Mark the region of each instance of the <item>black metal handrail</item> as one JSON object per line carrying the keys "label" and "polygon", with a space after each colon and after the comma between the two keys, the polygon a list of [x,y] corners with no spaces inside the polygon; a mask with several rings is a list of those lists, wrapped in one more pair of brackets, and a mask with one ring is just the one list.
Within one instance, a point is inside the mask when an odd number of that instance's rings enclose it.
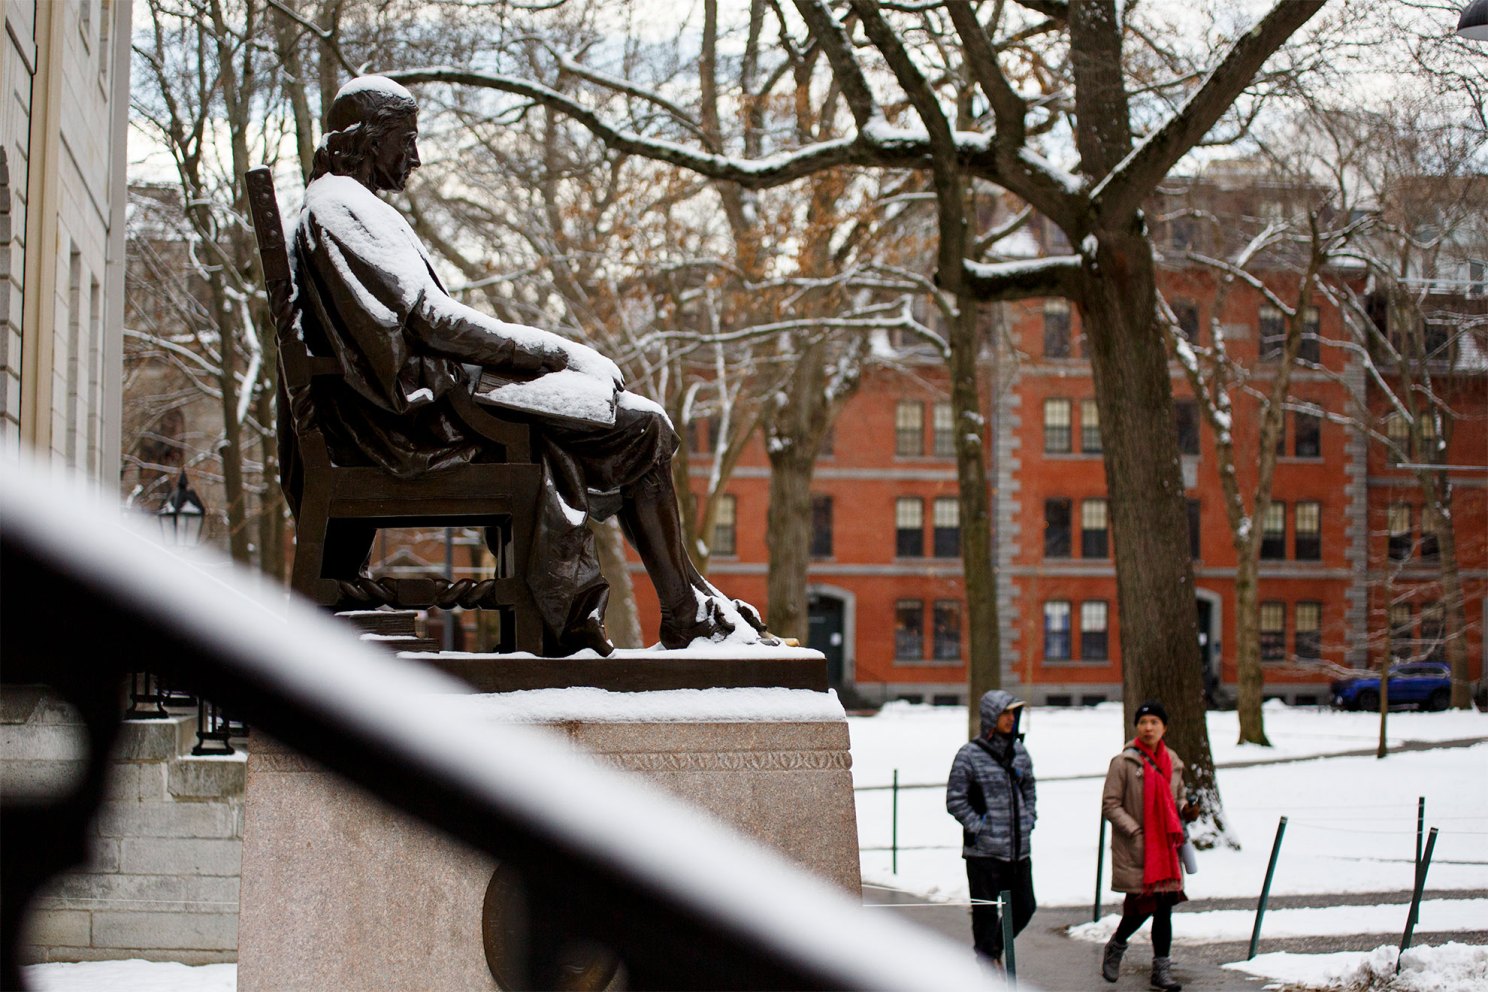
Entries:
{"label": "black metal handrail", "polygon": [[[229,574],[187,574],[180,561],[117,524],[107,507],[81,505],[77,495],[25,465],[0,474],[0,621],[5,631],[4,681],[48,684],[79,708],[89,729],[89,762],[75,791],[41,801],[5,796],[0,841],[0,985],[19,988],[18,943],[26,907],[47,879],[85,860],[88,825],[103,797],[108,753],[119,731],[118,680],[150,662],[169,682],[210,698],[234,699],[234,711],[260,729],[408,813],[520,871],[532,918],[514,966],[522,987],[554,987],[563,950],[578,939],[608,946],[623,960],[632,988],[843,988],[930,989],[991,987],[964,948],[912,925],[864,912],[844,894],[679,802],[570,752],[551,736],[530,728],[442,720],[418,701],[467,690],[451,680],[358,643],[332,620],[294,601],[284,605]],[[56,631],[69,630],[68,651],[56,651]]]}

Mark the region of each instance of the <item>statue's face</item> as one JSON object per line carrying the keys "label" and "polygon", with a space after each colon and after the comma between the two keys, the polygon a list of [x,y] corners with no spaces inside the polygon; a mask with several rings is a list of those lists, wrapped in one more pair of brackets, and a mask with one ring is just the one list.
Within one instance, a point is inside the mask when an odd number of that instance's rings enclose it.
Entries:
{"label": "statue's face", "polygon": [[406,115],[383,139],[371,156],[370,184],[374,190],[403,190],[412,171],[420,166],[421,162],[417,147],[417,115]]}

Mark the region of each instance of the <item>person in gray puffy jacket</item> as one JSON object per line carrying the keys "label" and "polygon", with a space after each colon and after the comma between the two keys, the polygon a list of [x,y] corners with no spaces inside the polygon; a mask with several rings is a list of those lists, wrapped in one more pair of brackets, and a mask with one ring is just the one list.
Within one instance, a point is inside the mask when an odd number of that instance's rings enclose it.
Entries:
{"label": "person in gray puffy jacket", "polygon": [[995,901],[1002,890],[1011,892],[1011,918],[1015,935],[1026,926],[1036,909],[1031,869],[1031,834],[1036,821],[1036,790],[1032,762],[1018,729],[1024,703],[1005,691],[995,690],[985,693],[980,702],[980,735],[959,749],[951,768],[946,795],[946,810],[962,825],[963,851],[973,905],[972,914],[973,940],[976,952],[999,964],[1004,950],[1002,923]]}

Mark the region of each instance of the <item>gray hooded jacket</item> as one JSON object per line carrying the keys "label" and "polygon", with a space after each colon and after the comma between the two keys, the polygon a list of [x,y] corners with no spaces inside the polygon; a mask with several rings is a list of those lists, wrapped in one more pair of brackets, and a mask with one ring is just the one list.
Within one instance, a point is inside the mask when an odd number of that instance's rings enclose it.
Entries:
{"label": "gray hooded jacket", "polygon": [[1011,861],[1030,857],[1030,836],[1036,821],[1036,788],[1031,759],[1017,734],[1016,723],[1012,735],[993,734],[991,741],[986,737],[1003,711],[1018,701],[1011,693],[996,689],[983,695],[980,704],[981,737],[962,746],[953,761],[946,793],[946,809],[963,827],[963,858],[986,857]]}

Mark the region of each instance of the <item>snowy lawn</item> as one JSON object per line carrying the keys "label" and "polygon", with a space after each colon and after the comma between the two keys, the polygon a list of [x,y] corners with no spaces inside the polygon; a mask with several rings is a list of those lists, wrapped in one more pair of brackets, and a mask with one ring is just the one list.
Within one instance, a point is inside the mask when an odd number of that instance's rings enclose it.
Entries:
{"label": "snowy lawn", "polygon": [[1230,963],[1224,967],[1271,980],[1267,988],[1378,990],[1382,992],[1479,992],[1488,986],[1488,948],[1450,943],[1437,947],[1412,947],[1402,957],[1400,971],[1396,974],[1397,947],[1387,945],[1380,946],[1371,951],[1308,955],[1287,953],[1262,954],[1249,961]]}
{"label": "snowy lawn", "polygon": [[[1258,896],[1279,816],[1289,817],[1272,892],[1279,895],[1408,890],[1412,884],[1417,796],[1426,796],[1427,825],[1441,828],[1427,885],[1433,890],[1488,889],[1488,714],[1470,711],[1391,713],[1388,726],[1391,743],[1477,738],[1485,742],[1472,747],[1393,754],[1383,761],[1370,757],[1334,758],[1218,771],[1230,831],[1241,847],[1200,852],[1200,869],[1187,886],[1192,899]],[[964,708],[890,704],[874,717],[849,717],[856,788],[888,785],[898,769],[898,872],[891,871],[891,793],[887,788],[856,793],[864,881],[892,886],[940,900],[959,901],[968,897],[956,822],[944,811],[944,783],[953,757],[966,735]],[[1023,724],[1039,784],[1039,823],[1033,837],[1035,888],[1041,905],[1090,905],[1094,897],[1100,794],[1106,765],[1128,736],[1119,702],[1088,708],[1030,708]],[[1271,704],[1266,709],[1266,729],[1274,747],[1236,746],[1237,718],[1234,712],[1209,713],[1209,732],[1217,763],[1320,756],[1374,746],[1378,732],[1378,715]],[[1107,864],[1101,899],[1114,907]]]}

